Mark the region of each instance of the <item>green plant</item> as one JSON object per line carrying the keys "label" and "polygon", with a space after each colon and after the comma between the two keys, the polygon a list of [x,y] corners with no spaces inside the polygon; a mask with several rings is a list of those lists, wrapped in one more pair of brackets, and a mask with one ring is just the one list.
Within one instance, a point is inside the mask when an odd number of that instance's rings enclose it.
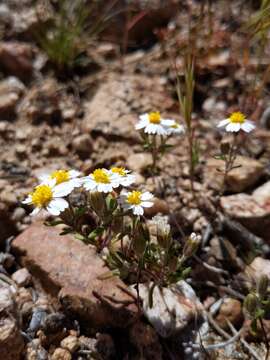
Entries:
{"label": "green plant", "polygon": [[199,145],[195,135],[195,129],[192,121],[193,101],[195,81],[194,76],[194,59],[192,55],[189,54],[185,56],[184,69],[184,81],[182,85],[181,80],[179,73],[175,65],[177,83],[176,84],[176,88],[179,104],[179,110],[184,119],[187,131],[186,130],[186,134],[188,142],[189,162],[189,170],[191,189],[193,195],[195,196],[194,187],[194,176],[195,168],[199,161]]}
{"label": "green plant", "polygon": [[85,0],[59,0],[55,13],[53,21],[49,25],[45,27],[38,33],[37,38],[38,42],[58,71],[61,71],[72,68],[79,63],[79,57],[86,48],[89,41],[106,27],[108,22],[114,14],[111,13],[112,8],[117,1],[110,1],[107,6],[95,20],[93,15],[97,10],[98,1],[92,1],[91,4],[86,4]]}
{"label": "green plant", "polygon": [[[97,169],[85,177],[80,177],[80,173],[74,170],[58,170],[48,175],[42,177],[42,181],[27,198],[23,203],[32,204],[35,208],[32,214],[36,214],[43,209],[59,219],[46,223],[50,225],[64,224],[62,234],[73,233],[75,237],[85,243],[94,245],[111,269],[110,273],[103,276],[110,276],[117,275],[132,284],[139,284],[147,281],[153,282],[154,286],[166,286],[172,284],[185,277],[189,271],[184,265],[187,259],[193,255],[199,244],[199,237],[193,234],[188,238],[183,248],[172,238],[170,226],[167,220],[161,217],[157,217],[152,220],[156,228],[155,240],[151,237],[148,227],[143,217],[144,209],[153,206],[153,197],[151,193],[138,190],[129,190],[125,188],[135,182],[135,176],[123,168],[114,167],[109,170],[105,169]],[[76,192],[77,196],[73,197]]]}
{"label": "green plant", "polygon": [[258,281],[256,290],[249,293],[246,297],[244,303],[244,307],[251,319],[251,330],[254,335],[257,335],[259,331],[258,324],[259,323],[262,331],[266,347],[266,351],[265,360],[267,360],[269,354],[270,348],[266,330],[264,325],[263,320],[269,316],[270,312],[270,298],[268,289],[269,281],[268,277],[266,275],[262,275]]}
{"label": "green plant", "polygon": [[[250,46],[246,47],[247,60],[251,57],[251,51],[256,54],[256,68],[253,80],[251,84],[247,84],[247,95],[248,105],[251,110],[254,106],[255,101],[258,102],[264,90],[265,85],[269,79],[270,73],[270,67],[268,64],[260,77],[260,70],[263,63],[263,59],[266,55],[265,50],[268,43],[268,35],[270,27],[270,0],[261,0],[261,5],[258,11],[253,14],[243,27],[244,32],[247,34],[247,39],[245,40]],[[247,77],[247,73],[249,70],[247,65],[245,68],[245,78]],[[245,62],[248,64],[248,61]]]}

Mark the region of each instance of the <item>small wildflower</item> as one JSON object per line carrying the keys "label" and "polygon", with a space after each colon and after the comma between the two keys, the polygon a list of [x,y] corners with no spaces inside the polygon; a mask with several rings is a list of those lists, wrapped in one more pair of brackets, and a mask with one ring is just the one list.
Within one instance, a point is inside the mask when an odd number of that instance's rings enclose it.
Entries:
{"label": "small wildflower", "polygon": [[167,128],[168,134],[169,135],[176,135],[181,134],[185,132],[185,129],[183,125],[179,124],[174,120],[164,120],[166,121],[165,124]]}
{"label": "small wildflower", "polygon": [[25,204],[32,204],[36,208],[32,211],[31,215],[35,215],[39,213],[42,209],[47,210],[50,214],[54,215],[58,215],[67,208],[69,207],[68,202],[62,198],[70,194],[70,188],[65,187],[61,184],[56,185],[55,179],[51,179],[44,183],[39,185],[35,188],[33,192],[29,194],[27,198],[22,202]]}
{"label": "small wildflower", "polygon": [[164,119],[161,117],[160,112],[149,112],[151,113],[146,113],[140,116],[139,119],[140,119],[138,123],[135,127],[138,130],[144,129],[145,134],[159,135],[166,136],[169,134],[168,130],[169,126],[174,124],[174,120]]}
{"label": "small wildflower", "polygon": [[201,241],[201,236],[193,232],[189,237],[186,242],[183,249],[183,253],[185,257],[190,257],[194,255],[194,254],[197,250]]}
{"label": "small wildflower", "polygon": [[124,193],[121,195],[119,201],[121,205],[124,210],[132,210],[133,214],[136,215],[143,215],[144,211],[144,208],[148,208],[153,206],[153,202],[151,200],[153,199],[153,195],[149,192],[144,192],[144,193],[139,191],[133,190],[134,191]]}
{"label": "small wildflower", "polygon": [[63,187],[69,188],[70,193],[74,188],[82,186],[81,185],[81,179],[77,178],[82,174],[78,171],[74,170],[66,170],[60,169],[62,170],[57,170],[52,172],[51,174],[43,175],[39,176],[42,183],[43,184],[47,182],[51,179],[55,180],[57,186],[58,185],[62,183]]}
{"label": "small wildflower", "polygon": [[225,127],[226,131],[229,132],[238,132],[241,130],[248,133],[255,129],[255,126],[253,122],[245,118],[247,117],[242,113],[240,112],[235,112],[230,115],[230,117],[220,121],[218,125],[218,127]]}
{"label": "small wildflower", "polygon": [[112,167],[110,171],[111,171],[111,173],[115,175],[115,179],[117,179],[119,183],[119,185],[126,186],[126,187],[131,185],[131,184],[135,182],[135,175],[129,173],[132,172],[122,167]]}
{"label": "small wildflower", "polygon": [[106,169],[96,169],[94,172],[82,179],[82,181],[83,185],[86,190],[102,192],[107,193],[113,191],[113,188],[115,188],[119,186],[119,182],[117,177],[110,171]]}

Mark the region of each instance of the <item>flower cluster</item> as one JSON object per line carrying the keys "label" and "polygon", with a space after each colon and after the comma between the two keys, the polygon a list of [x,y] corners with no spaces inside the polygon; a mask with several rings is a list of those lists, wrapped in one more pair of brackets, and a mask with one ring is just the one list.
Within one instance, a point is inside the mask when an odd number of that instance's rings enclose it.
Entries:
{"label": "flower cluster", "polygon": [[[22,203],[35,207],[31,214],[35,215],[44,210],[54,216],[58,216],[58,220],[46,223],[53,226],[60,223],[65,225],[62,234],[73,233],[76,238],[87,244],[92,244],[103,257],[110,268],[112,274],[116,274],[132,283],[135,278],[137,282],[144,282],[148,280],[159,286],[164,286],[174,283],[187,276],[189,269],[184,267],[184,263],[193,255],[198,246],[198,239],[191,236],[183,247],[173,239],[169,219],[158,215],[152,219],[152,223],[156,229],[156,233],[150,236],[150,231],[146,220],[143,216],[146,209],[153,206],[153,194],[148,191],[142,191],[137,188],[131,188],[136,179],[136,175],[123,167],[114,166],[109,169],[103,168],[98,168],[86,176],[75,170],[60,169],[44,175],[39,178],[40,182]],[[153,164],[170,146],[165,143],[173,134],[180,134],[184,132],[184,127],[171,119],[163,119],[159,112],[152,112],[141,116],[135,129],[141,130],[141,134],[153,156]]]}
{"label": "flower cluster", "polygon": [[[41,182],[28,196],[23,202],[25,204],[32,204],[35,208],[31,214],[36,215],[41,210],[46,210],[52,215],[58,215],[69,207],[69,203],[65,198],[76,188],[81,188],[92,193],[96,192],[106,194],[114,192],[116,194],[116,189],[120,190],[131,185],[135,182],[135,175],[128,170],[122,167],[112,167],[110,170],[103,168],[96,169],[90,174],[84,177],[80,177],[81,173],[74,170],[57,170],[48,175],[44,175],[40,177]],[[153,204],[152,200],[153,196],[150,192],[142,192],[137,190],[125,191],[120,192],[118,202],[124,211],[132,211],[134,215],[143,215],[145,207],[151,207]]]}
{"label": "flower cluster", "polygon": [[64,198],[72,192],[74,188],[81,186],[81,180],[77,177],[81,176],[79,172],[74,170],[58,170],[48,174],[40,176],[41,183],[35,187],[34,191],[29,194],[27,198],[22,202],[25,204],[34,205],[34,209],[30,215],[36,215],[43,209],[47,210],[51,215],[58,216],[62,212],[69,207],[69,203]]}

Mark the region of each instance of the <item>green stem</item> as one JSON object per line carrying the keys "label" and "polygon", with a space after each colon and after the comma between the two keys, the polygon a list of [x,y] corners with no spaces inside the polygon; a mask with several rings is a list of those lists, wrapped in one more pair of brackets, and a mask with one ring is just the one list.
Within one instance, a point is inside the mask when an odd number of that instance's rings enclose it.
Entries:
{"label": "green stem", "polygon": [[259,320],[263,333],[265,343],[266,347],[266,351],[265,360],[269,359],[268,358],[270,348],[268,340],[267,335],[263,322],[262,318],[260,316]]}

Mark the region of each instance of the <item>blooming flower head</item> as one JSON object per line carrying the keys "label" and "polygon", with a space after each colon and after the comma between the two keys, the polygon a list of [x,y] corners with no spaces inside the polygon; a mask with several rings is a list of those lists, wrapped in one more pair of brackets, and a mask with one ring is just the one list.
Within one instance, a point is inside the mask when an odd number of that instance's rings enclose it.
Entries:
{"label": "blooming flower head", "polygon": [[248,133],[255,129],[255,125],[252,121],[248,120],[244,114],[240,112],[234,112],[227,118],[219,122],[218,127],[225,127],[226,131],[229,132],[238,132],[241,130]]}
{"label": "blooming flower head", "polygon": [[168,135],[176,135],[181,134],[185,132],[185,130],[184,126],[178,123],[174,120],[164,120],[166,121],[165,124],[167,128]]}
{"label": "blooming flower head", "polygon": [[50,174],[40,176],[40,180],[42,181],[42,184],[47,182],[50,180],[55,180],[56,185],[62,184],[64,187],[69,188],[70,192],[75,188],[81,186],[81,179],[77,178],[82,174],[78,171],[74,170],[66,170],[60,169],[62,170],[58,170],[54,171]]}
{"label": "blooming flower head", "polygon": [[32,204],[36,208],[32,211],[31,215],[35,215],[39,213],[42,209],[47,210],[50,214],[54,215],[58,215],[67,208],[70,207],[68,203],[63,197],[67,196],[70,192],[70,189],[66,187],[61,184],[56,185],[55,179],[51,179],[39,185],[35,188],[33,192],[29,194],[27,198],[22,202],[25,204]]}
{"label": "blooming flower head", "polygon": [[89,175],[82,179],[83,185],[85,189],[91,191],[95,191],[107,193],[113,191],[113,188],[115,188],[119,186],[119,182],[118,178],[115,174],[108,170],[103,168],[100,168],[95,170]]}
{"label": "blooming flower head", "polygon": [[135,127],[138,131],[144,129],[144,133],[148,134],[157,135],[167,136],[168,134],[168,127],[174,123],[174,120],[164,119],[161,116],[160,112],[149,112],[151,113],[146,113],[140,116],[139,119],[140,119],[138,123]]}
{"label": "blooming flower head", "polygon": [[132,190],[134,191],[124,193],[121,195],[119,200],[120,204],[124,210],[132,210],[133,214],[136,215],[143,215],[144,211],[144,208],[148,208],[153,206],[153,202],[151,200],[153,199],[153,195],[149,192],[141,192],[136,190]]}
{"label": "blooming flower head", "polygon": [[135,175],[129,173],[132,172],[122,167],[113,167],[110,169],[111,173],[115,176],[115,179],[117,179],[119,183],[119,185],[125,186],[129,186],[133,183],[135,182]]}

